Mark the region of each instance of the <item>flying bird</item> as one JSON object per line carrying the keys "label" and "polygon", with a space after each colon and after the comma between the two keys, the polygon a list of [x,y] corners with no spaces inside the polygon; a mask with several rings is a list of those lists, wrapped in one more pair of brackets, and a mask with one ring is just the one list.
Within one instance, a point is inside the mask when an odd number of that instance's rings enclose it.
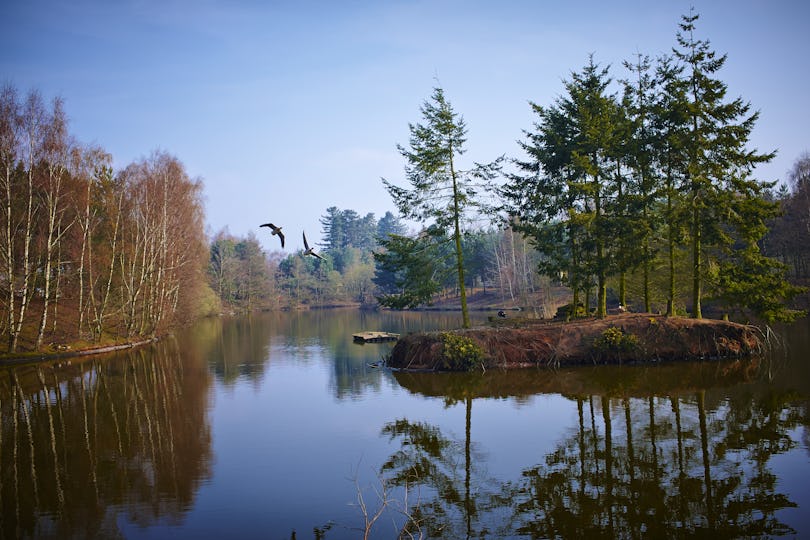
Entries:
{"label": "flying bird", "polygon": [[285,243],[285,239],[284,235],[281,231],[282,227],[278,227],[271,223],[266,223],[259,226],[261,227],[270,227],[272,235],[278,235],[280,239],[281,243],[281,247],[284,248]]}
{"label": "flying bird", "polygon": [[314,252],[313,248],[309,246],[304,232],[303,235],[303,239],[305,250],[303,254],[304,255],[311,255],[318,258],[322,260],[326,260],[323,257]]}

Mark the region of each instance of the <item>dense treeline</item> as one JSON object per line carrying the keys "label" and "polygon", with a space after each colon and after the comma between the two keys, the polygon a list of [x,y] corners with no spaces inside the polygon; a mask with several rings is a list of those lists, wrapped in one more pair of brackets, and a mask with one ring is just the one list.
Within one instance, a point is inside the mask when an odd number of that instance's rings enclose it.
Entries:
{"label": "dense treeline", "polygon": [[777,195],[782,215],[772,221],[770,230],[764,242],[766,254],[778,259],[785,264],[793,281],[806,284],[810,278],[810,153],[805,153],[795,163],[789,175],[788,182]]}
{"label": "dense treeline", "polygon": [[[322,252],[326,259],[322,261],[277,251],[265,253],[253,232],[245,238],[237,238],[224,231],[215,235],[211,242],[209,273],[213,289],[228,307],[238,310],[295,308],[364,303],[375,306],[381,298],[399,299],[388,304],[394,308],[412,308],[445,298],[458,298],[454,255],[450,238],[431,229],[409,232],[390,211],[378,222],[371,213],[361,217],[357,212],[331,207],[322,218]],[[553,299],[547,297],[550,287],[568,279],[564,274],[550,277],[537,272],[549,266],[549,257],[536,249],[531,238],[510,229],[477,229],[464,234],[463,239],[466,282],[472,290],[493,292],[504,304],[528,306],[534,302],[546,300],[544,316],[554,315]],[[791,181],[791,190],[768,194],[782,207],[782,214],[770,220],[771,231],[762,242],[765,254],[789,264],[791,281],[801,283],[809,278],[810,248],[807,232],[810,203],[809,158],[797,162],[796,170],[805,172]],[[650,293],[651,312],[666,310],[668,277],[660,269],[668,264],[659,257],[652,260],[647,289]],[[642,268],[635,268],[624,275],[625,305],[644,311],[645,274]],[[688,299],[690,264],[688,257],[679,256],[674,263],[678,287],[681,292],[677,298],[678,306],[685,306]],[[620,276],[610,276],[608,294],[613,304],[619,303]],[[595,291],[586,288],[581,299],[585,305],[591,305]],[[426,302],[419,287],[429,289]],[[432,234],[439,235],[428,242],[424,240]]]}
{"label": "dense treeline", "polygon": [[[406,162],[405,170],[410,189],[384,182],[400,212],[421,222],[426,227],[415,237],[393,237],[383,242],[384,251],[376,256],[380,266],[396,276],[380,302],[394,308],[413,307],[430,299],[440,289],[440,266],[434,262],[446,258],[445,239],[455,242],[461,306],[465,311],[464,276],[468,266],[461,243],[471,233],[459,227],[467,209],[486,214],[528,237],[540,253],[538,272],[567,284],[573,292],[573,311],[606,315],[609,292],[617,303],[646,311],[687,312],[701,319],[705,300],[717,311],[751,313],[768,321],[791,320],[802,313],[786,306],[801,290],[786,280],[786,266],[763,250],[768,225],[779,216],[780,206],[772,190],[776,182],[762,182],[752,176],[756,165],[770,161],[775,153],[748,149],[749,138],[759,115],[742,98],[728,99],[726,84],[717,77],[727,58],[710,49],[709,42],[695,38],[697,15],[683,16],[672,53],[653,60],[641,54],[623,64],[627,77],[614,84],[609,67],[601,67],[591,56],[585,66],[564,82],[564,93],[549,105],[530,104],[536,120],[519,145],[526,156],[512,160],[513,170],[502,171],[500,160],[465,171],[459,167],[467,132],[463,118],[454,111],[440,87],[421,108],[423,123],[411,125],[410,148],[398,147]],[[501,198],[500,215],[494,214],[482,192],[491,191]],[[497,190],[488,186],[497,168],[506,180]],[[783,232],[781,256],[786,261],[790,235]],[[795,198],[782,203],[789,217],[797,203]],[[799,234],[794,244],[808,243],[806,234]],[[799,254],[792,263],[797,271],[803,260]],[[592,294],[597,302],[591,310]]]}
{"label": "dense treeline", "polygon": [[153,336],[196,315],[201,292],[206,288],[204,272],[205,256],[204,216],[201,201],[201,183],[190,178],[177,158],[159,151],[114,173],[110,155],[100,147],[78,144],[71,135],[62,101],[57,98],[48,106],[36,90],[21,96],[15,87],[6,84],[0,94],[0,256],[0,285],[2,320],[0,324],[9,352],[25,349],[40,350],[47,341],[101,341],[107,338]]}
{"label": "dense treeline", "polygon": [[[619,82],[620,93],[611,93],[610,71],[591,60],[565,83],[565,93],[549,106],[531,105],[538,120],[520,144],[528,157],[516,161],[518,172],[511,175],[503,191],[513,227],[529,235],[544,255],[540,272],[562,275],[573,291],[576,306],[581,291],[596,290],[598,315],[605,315],[609,280],[615,282],[620,304],[627,304],[627,277],[633,273],[640,282],[637,299],[648,312],[658,298],[664,298],[668,315],[686,309],[700,319],[705,298],[724,312],[744,308],[767,320],[794,318],[798,313],[784,306],[799,290],[786,282],[784,265],[764,255],[761,249],[768,223],[778,215],[779,207],[770,190],[775,183],[760,182],[751,176],[756,165],[771,160],[774,154],[748,150],[748,140],[759,114],[740,98],[728,100],[726,84],[715,77],[727,58],[710,50],[708,41],[695,39],[696,14],[683,17],[673,53],[652,61],[642,54],[626,64],[628,78]],[[690,276],[688,300],[679,292],[679,276]],[[664,282],[652,279],[655,274],[667,276]]]}

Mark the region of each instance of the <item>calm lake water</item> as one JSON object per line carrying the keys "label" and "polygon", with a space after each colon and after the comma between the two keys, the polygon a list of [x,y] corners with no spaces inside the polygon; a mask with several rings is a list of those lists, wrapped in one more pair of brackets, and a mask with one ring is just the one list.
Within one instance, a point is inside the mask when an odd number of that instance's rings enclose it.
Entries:
{"label": "calm lake water", "polygon": [[736,537],[810,537],[810,322],[775,330],[783,347],[762,361],[490,372],[483,374],[407,374],[374,367],[392,344],[354,344],[350,334],[364,330],[406,332],[459,326],[459,313],[366,313],[347,309],[205,320],[187,332],[146,348],[70,362],[0,369],[0,458],[0,538],[204,538],[331,539],[396,538],[406,527],[413,538],[654,538],[691,536]]}

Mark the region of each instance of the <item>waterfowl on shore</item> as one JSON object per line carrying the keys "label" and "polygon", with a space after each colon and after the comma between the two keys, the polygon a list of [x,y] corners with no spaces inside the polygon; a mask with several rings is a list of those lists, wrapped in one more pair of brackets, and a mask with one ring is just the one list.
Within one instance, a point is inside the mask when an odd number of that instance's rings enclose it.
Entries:
{"label": "waterfowl on shore", "polygon": [[284,235],[281,231],[282,227],[278,227],[271,223],[266,223],[259,226],[262,227],[269,227],[271,230],[271,235],[278,235],[281,243],[281,247],[284,248],[285,243],[285,239]]}
{"label": "waterfowl on shore", "polygon": [[314,252],[313,248],[309,246],[304,232],[303,234],[303,239],[305,250],[303,254],[304,255],[310,255],[318,258],[322,260],[324,260],[324,258],[318,254]]}

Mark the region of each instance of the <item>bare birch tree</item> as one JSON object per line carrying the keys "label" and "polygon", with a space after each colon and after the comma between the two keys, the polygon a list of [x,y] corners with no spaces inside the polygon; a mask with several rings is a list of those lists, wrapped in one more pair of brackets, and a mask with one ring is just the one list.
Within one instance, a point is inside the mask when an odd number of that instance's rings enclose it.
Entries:
{"label": "bare birch tree", "polygon": [[[42,207],[45,214],[46,224],[43,268],[42,309],[35,347],[36,351],[41,348],[47,322],[48,311],[51,300],[51,285],[54,254],[62,237],[72,224],[65,222],[66,206],[64,202],[66,195],[64,188],[68,167],[70,148],[71,143],[67,131],[67,120],[61,99],[57,98],[53,103],[53,109],[44,127],[42,153],[44,170],[43,185],[41,192]],[[60,267],[61,261],[57,260],[55,266]]]}
{"label": "bare birch tree", "polygon": [[183,300],[183,294],[202,281],[206,251],[204,240],[202,206],[200,201],[201,183],[190,179],[178,159],[165,153],[154,152],[150,158],[129,166],[124,172],[131,198],[125,231],[127,246],[120,260],[126,324],[128,333],[153,334],[171,322]]}
{"label": "bare birch tree", "polygon": [[[92,336],[97,340],[101,338],[105,314],[116,269],[116,260],[121,210],[124,192],[119,183],[115,181],[111,167],[112,157],[100,147],[90,146],[74,149],[74,175],[78,179],[82,193],[76,195],[82,203],[77,205],[77,219],[81,233],[77,267],[78,281],[78,316],[77,329],[81,337],[87,324],[92,324]],[[94,240],[96,236],[102,238],[97,246]],[[96,274],[97,267],[101,270]]]}
{"label": "bare birch tree", "polygon": [[[13,145],[9,158],[16,158],[13,171],[5,180],[6,238],[7,277],[9,290],[8,322],[9,326],[8,352],[16,352],[27,309],[34,291],[34,272],[36,268],[32,246],[36,214],[39,206],[35,204],[35,177],[42,150],[45,111],[40,94],[32,90],[20,106],[16,106],[15,91],[4,92],[4,102],[8,106],[12,129],[16,133],[9,142]],[[17,254],[17,239],[22,241],[21,255]],[[14,303],[18,295],[20,299],[19,309]]]}
{"label": "bare birch tree", "polygon": [[149,201],[143,192],[142,171],[142,166],[138,164],[131,164],[121,172],[127,187],[128,199],[126,219],[122,232],[123,240],[126,245],[119,258],[121,278],[121,307],[126,336],[130,336],[134,334],[138,318],[138,307],[146,279],[146,240],[147,236],[145,214],[148,213]]}
{"label": "bare birch tree", "polygon": [[17,217],[14,213],[16,207],[14,199],[15,191],[14,186],[18,179],[18,170],[17,166],[20,155],[21,120],[19,103],[16,88],[6,84],[0,92],[0,184],[3,199],[2,210],[3,214],[2,246],[0,253],[3,259],[4,285],[7,289],[4,299],[6,304],[7,316],[6,324],[9,332],[8,350],[12,351],[16,341],[15,297],[16,293],[15,264],[15,245]]}

